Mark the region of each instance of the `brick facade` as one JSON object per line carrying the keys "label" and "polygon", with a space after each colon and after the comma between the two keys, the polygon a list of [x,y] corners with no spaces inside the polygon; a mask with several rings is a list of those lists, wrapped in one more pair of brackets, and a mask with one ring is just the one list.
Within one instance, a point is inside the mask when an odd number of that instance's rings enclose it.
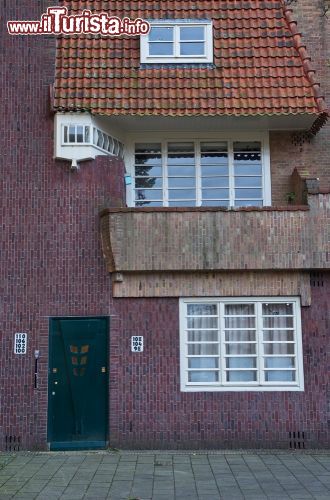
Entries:
{"label": "brick facade", "polygon": [[[325,353],[329,326],[329,275],[324,274],[324,286],[312,289],[312,307],[302,308],[306,393],[184,394],[179,391],[178,366],[178,300],[174,298],[148,299],[112,299],[112,288],[101,250],[98,214],[103,208],[119,206],[124,201],[123,164],[119,160],[100,157],[93,162],[82,163],[79,172],[70,172],[68,162],[53,161],[53,116],[50,110],[49,86],[54,82],[55,39],[51,37],[10,37],[2,30],[0,48],[2,59],[0,80],[3,131],[0,137],[2,236],[0,290],[1,294],[0,405],[0,447],[5,448],[7,436],[19,438],[21,448],[46,449],[47,417],[47,384],[49,317],[106,315],[111,317],[110,366],[110,442],[112,446],[161,447],[271,447],[288,447],[288,431],[302,430],[306,432],[308,447],[328,446],[326,427]],[[330,135],[329,128],[324,128],[316,139],[299,147],[291,145],[291,133],[271,133],[271,140],[274,202],[283,205],[289,177],[294,167],[306,168],[320,176],[323,187],[329,187],[328,155]],[[315,22],[324,24],[324,30],[329,30],[325,20],[319,20],[318,2],[302,0],[303,10],[295,13],[303,25],[310,52],[329,96],[329,68],[324,66],[324,53],[316,32]],[[2,2],[6,19],[38,19],[48,6],[59,3],[49,1],[14,0]],[[147,345],[144,355],[133,358],[129,352],[129,337],[138,331],[144,334]],[[28,332],[28,354],[22,358],[13,355],[13,337],[15,332]],[[40,349],[38,389],[34,389],[34,349]]]}
{"label": "brick facade", "polygon": [[[113,375],[111,386],[111,406],[110,425],[112,433],[111,443],[116,447],[159,448],[234,448],[239,447],[254,448],[289,448],[289,432],[303,431],[305,435],[305,447],[310,448],[330,445],[327,423],[327,405],[326,382],[328,374],[326,349],[328,344],[327,334],[330,324],[330,273],[324,275],[321,287],[312,287],[312,307],[302,308],[304,359],[305,393],[288,392],[254,393],[181,393],[179,386],[179,316],[177,299],[116,299],[117,309],[121,318],[119,331],[112,331]],[[137,333],[144,335],[145,349],[143,354],[133,354],[129,352],[130,336]]]}

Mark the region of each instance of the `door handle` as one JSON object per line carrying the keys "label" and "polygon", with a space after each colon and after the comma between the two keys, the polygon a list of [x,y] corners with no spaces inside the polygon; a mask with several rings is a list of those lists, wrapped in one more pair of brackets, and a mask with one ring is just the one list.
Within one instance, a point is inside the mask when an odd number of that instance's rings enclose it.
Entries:
{"label": "door handle", "polygon": [[102,367],[101,370],[102,373],[106,373],[106,367]]}

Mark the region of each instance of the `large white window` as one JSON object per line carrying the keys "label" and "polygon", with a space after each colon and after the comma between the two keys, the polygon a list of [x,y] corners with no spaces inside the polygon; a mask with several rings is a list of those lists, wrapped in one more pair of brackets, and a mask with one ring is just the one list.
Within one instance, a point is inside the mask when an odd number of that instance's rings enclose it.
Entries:
{"label": "large white window", "polygon": [[277,298],[191,299],[180,299],[180,308],[181,391],[284,391],[304,389],[303,373],[300,310],[300,302],[298,298]]}
{"label": "large white window", "polygon": [[164,21],[152,21],[150,33],[141,37],[141,63],[209,63],[213,61],[213,40],[212,25],[211,21],[195,21],[185,20],[179,21],[168,20]]}
{"label": "large white window", "polygon": [[166,206],[170,207],[215,206],[233,207],[248,206],[261,206],[270,204],[270,179],[269,170],[266,170],[266,156],[262,141],[223,140],[187,140],[178,142],[174,141],[136,142],[134,146],[134,205],[138,207],[147,207]]}

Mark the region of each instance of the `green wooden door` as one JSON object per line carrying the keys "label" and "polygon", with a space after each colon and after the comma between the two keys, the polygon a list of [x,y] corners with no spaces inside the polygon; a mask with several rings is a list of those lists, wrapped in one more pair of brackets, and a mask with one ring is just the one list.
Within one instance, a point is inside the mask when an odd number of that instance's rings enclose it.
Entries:
{"label": "green wooden door", "polygon": [[57,318],[50,321],[49,389],[48,439],[51,450],[91,448],[101,448],[107,446],[107,421],[108,391],[107,358],[108,318]]}

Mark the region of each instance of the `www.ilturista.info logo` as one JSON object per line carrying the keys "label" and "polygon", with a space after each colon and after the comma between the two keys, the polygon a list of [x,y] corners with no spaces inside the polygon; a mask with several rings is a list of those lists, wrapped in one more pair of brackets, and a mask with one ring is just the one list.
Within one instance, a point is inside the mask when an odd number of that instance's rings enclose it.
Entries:
{"label": "www.ilturista.info logo", "polygon": [[9,34],[14,35],[36,35],[51,34],[58,35],[62,34],[66,35],[75,34],[98,34],[106,36],[119,36],[123,35],[130,36],[136,36],[149,34],[150,28],[150,23],[140,18],[133,20],[126,18],[121,19],[115,16],[111,16],[105,12],[96,13],[84,9],[80,15],[69,15],[67,7],[50,7],[45,14],[42,15],[40,21],[24,21],[20,20],[7,22],[7,26]]}

